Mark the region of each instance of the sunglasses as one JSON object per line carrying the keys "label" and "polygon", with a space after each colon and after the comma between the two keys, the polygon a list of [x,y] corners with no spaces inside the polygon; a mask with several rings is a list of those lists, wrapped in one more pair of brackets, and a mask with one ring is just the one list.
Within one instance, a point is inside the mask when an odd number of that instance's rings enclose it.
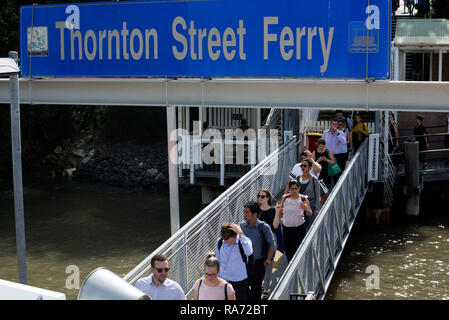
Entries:
{"label": "sunglasses", "polygon": [[213,274],[205,273],[205,276],[209,277],[213,277],[217,276],[217,273],[211,273]]}
{"label": "sunglasses", "polygon": [[307,165],[301,164],[300,167],[302,168],[306,168],[309,166]]}
{"label": "sunglasses", "polygon": [[262,198],[262,199],[267,197],[264,195],[257,195],[257,198]]}
{"label": "sunglasses", "polygon": [[163,271],[167,273],[169,272],[170,268],[156,268],[156,269],[158,273],[162,273]]}

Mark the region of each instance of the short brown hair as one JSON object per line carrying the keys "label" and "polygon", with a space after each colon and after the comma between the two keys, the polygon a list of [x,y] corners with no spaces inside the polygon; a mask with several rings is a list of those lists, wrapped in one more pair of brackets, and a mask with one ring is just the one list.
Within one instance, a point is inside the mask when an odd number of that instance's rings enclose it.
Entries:
{"label": "short brown hair", "polygon": [[326,145],[326,143],[325,139],[321,138],[320,138],[317,143],[318,145],[323,144],[321,145]]}
{"label": "short brown hair", "polygon": [[231,223],[223,223],[221,229],[221,236],[223,240],[226,240],[232,237],[236,237],[236,232],[231,229]]}
{"label": "short brown hair", "polygon": [[155,261],[159,261],[163,262],[167,260],[167,257],[165,255],[161,254],[158,254],[154,255],[151,259],[151,265],[154,269],[155,265]]}

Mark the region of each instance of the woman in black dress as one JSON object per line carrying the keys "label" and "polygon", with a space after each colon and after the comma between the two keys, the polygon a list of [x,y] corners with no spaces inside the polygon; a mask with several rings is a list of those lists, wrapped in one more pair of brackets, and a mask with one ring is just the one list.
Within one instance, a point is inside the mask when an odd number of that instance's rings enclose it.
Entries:
{"label": "woman in black dress", "polygon": [[328,164],[332,165],[335,163],[333,154],[330,150],[325,148],[325,143],[326,145],[325,139],[319,139],[317,143],[317,148],[313,153],[313,160],[320,164],[322,168],[320,174],[320,179],[323,179],[324,182],[329,189],[330,187],[331,179],[332,178],[328,176]]}
{"label": "woman in black dress", "polygon": [[[261,210],[258,219],[267,223],[270,227],[273,233],[276,237],[277,250],[284,253],[284,242],[282,234],[281,225],[274,229],[273,223],[275,216],[276,212],[274,207],[272,207],[273,201],[273,197],[271,193],[268,189],[264,188],[259,191],[257,195],[257,201]],[[272,275],[272,270],[273,266],[274,256],[270,264],[265,271],[264,282],[264,288],[262,296],[262,299],[265,300],[269,297],[269,292]]]}

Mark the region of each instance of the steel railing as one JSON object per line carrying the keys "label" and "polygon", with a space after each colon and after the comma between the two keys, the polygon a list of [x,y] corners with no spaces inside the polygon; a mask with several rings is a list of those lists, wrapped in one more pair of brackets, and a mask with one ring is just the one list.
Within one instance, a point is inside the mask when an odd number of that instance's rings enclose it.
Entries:
{"label": "steel railing", "polygon": [[368,188],[368,139],[367,138],[349,163],[333,189],[311,228],[306,235],[300,246],[270,296],[269,300],[289,300],[302,295],[309,295],[312,291],[317,299],[323,299],[328,288],[350,233],[356,217]]}
{"label": "steel railing", "polygon": [[268,188],[275,194],[281,193],[287,182],[290,170],[297,163],[298,150],[301,146],[300,139],[294,137],[269,155],[223,193],[166,241],[123,278],[130,283],[134,283],[140,278],[149,274],[151,258],[158,253],[165,254],[172,268],[169,274],[170,278],[179,283],[186,293],[190,291],[194,283],[203,273],[203,265],[207,252],[215,250],[215,244],[220,234],[221,225],[226,222],[238,222],[243,220],[243,204],[250,200],[254,200],[259,189]]}

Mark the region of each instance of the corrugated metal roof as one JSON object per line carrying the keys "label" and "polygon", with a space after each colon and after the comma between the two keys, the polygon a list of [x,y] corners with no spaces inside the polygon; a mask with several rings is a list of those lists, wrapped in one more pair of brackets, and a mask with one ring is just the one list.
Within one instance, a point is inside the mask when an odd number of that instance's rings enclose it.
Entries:
{"label": "corrugated metal roof", "polygon": [[398,19],[397,22],[396,32],[394,42],[396,46],[414,46],[419,45],[436,46],[449,45],[449,20],[445,19]]}

